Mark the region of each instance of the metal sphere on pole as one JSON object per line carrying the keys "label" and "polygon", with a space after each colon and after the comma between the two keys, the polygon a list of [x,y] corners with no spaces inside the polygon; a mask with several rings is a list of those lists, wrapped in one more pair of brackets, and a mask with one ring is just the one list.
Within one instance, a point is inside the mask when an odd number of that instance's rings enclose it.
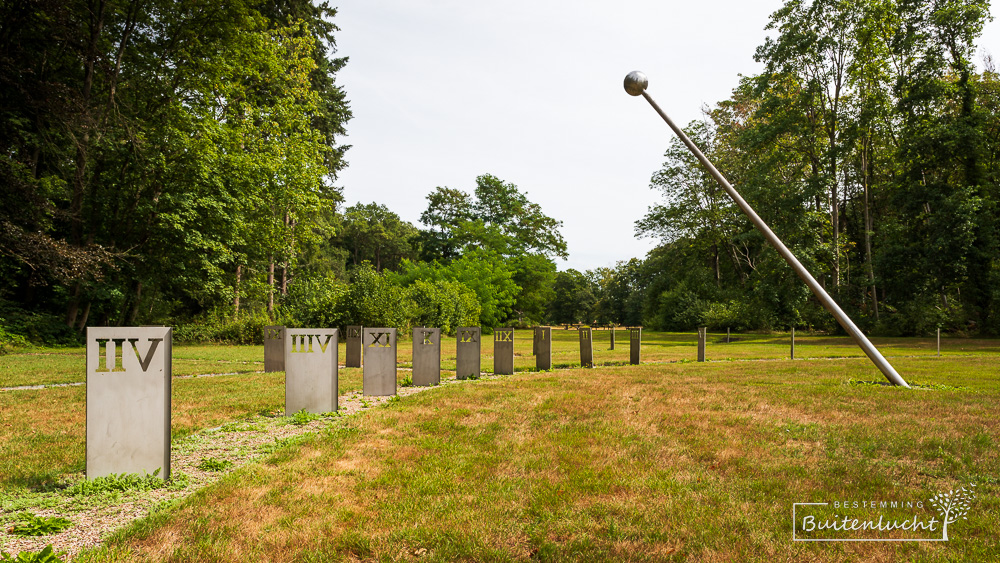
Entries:
{"label": "metal sphere on pole", "polygon": [[626,92],[633,96],[642,96],[653,108],[715,179],[752,222],[765,238],[789,264],[799,277],[803,280],[813,293],[892,384],[910,388],[906,382],[833,299],[756,213],[735,189],[679,127],[671,120],[646,91],[648,80],[644,73],[632,70],[625,78],[624,85]]}

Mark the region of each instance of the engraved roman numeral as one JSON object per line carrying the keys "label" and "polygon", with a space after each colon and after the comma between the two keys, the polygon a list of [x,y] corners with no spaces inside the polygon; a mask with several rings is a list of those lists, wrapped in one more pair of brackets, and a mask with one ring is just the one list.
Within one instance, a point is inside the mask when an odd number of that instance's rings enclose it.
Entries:
{"label": "engraved roman numeral", "polygon": [[267,328],[267,339],[281,339],[281,329],[275,328]]}
{"label": "engraved roman numeral", "polygon": [[467,331],[460,331],[461,335],[460,342],[476,342],[476,331],[471,331],[465,330]]}
{"label": "engraved roman numeral", "polygon": [[[391,347],[390,337],[390,333],[386,332],[372,332],[373,339],[368,347]],[[382,337],[385,336],[385,340],[383,342]]]}
{"label": "engraved roman numeral", "polygon": [[[99,352],[101,347],[105,347],[105,353],[100,355],[100,359],[98,367],[95,372],[122,372],[126,371],[122,366],[122,358],[118,353],[126,339],[120,338],[118,339],[96,339],[98,344]],[[107,366],[107,356],[109,352],[113,359],[113,367],[110,371]],[[111,344],[107,344],[110,340]]]}
{"label": "engraved roman numeral", "polygon": [[[147,339],[150,344],[144,359],[140,354],[136,345],[138,338],[118,338],[114,339],[96,339],[98,344],[99,352],[101,347],[105,347],[105,353],[99,355],[99,361],[98,368],[94,371],[103,373],[110,372],[125,372],[123,365],[123,356],[118,353],[120,349],[124,355],[124,342],[128,341],[143,372],[146,372],[154,356],[159,343],[164,339],[160,338],[151,338]],[[112,369],[108,370],[107,356],[110,354],[113,359],[113,365]],[[110,340],[111,344],[107,344]]]}
{"label": "engraved roman numeral", "polygon": [[513,331],[503,331],[501,330],[496,332],[496,341],[501,342],[513,342]]}
{"label": "engraved roman numeral", "polygon": [[[313,345],[313,340],[315,337],[315,342],[319,347],[320,353],[325,353],[332,339],[332,335],[326,335],[325,341],[322,339],[324,335],[292,335],[292,346],[291,353],[310,353],[314,352]],[[308,350],[305,346],[308,338]]]}
{"label": "engraved roman numeral", "polygon": [[143,372],[146,372],[158,346],[158,344],[164,339],[160,338],[154,338],[146,339],[151,343],[147,351],[145,358],[141,358],[138,350],[136,346],[137,338],[129,338],[128,341],[130,343]]}

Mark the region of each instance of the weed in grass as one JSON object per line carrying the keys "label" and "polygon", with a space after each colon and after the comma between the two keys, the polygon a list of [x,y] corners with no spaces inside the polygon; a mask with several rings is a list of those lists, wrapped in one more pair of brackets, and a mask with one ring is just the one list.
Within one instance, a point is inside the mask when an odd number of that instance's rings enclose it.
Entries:
{"label": "weed in grass", "polygon": [[17,523],[13,526],[9,528],[9,532],[15,535],[22,536],[40,536],[51,535],[59,533],[72,525],[71,521],[65,518],[55,517],[36,516],[27,512],[17,515]]}
{"label": "weed in grass", "polygon": [[322,417],[322,415],[310,413],[303,408],[289,417],[288,424],[299,426],[302,426]]}
{"label": "weed in grass", "polygon": [[393,395],[387,402],[390,404],[396,404],[400,403],[401,400],[399,395]]}
{"label": "weed in grass", "polygon": [[132,491],[147,491],[165,488],[172,490],[180,490],[186,488],[189,484],[189,477],[182,473],[176,472],[168,481],[158,478],[159,468],[151,474],[114,474],[89,480],[82,481],[68,488],[64,492],[67,496],[82,497],[106,494],[114,494]]}
{"label": "weed in grass", "polygon": [[5,552],[0,552],[0,563],[63,563],[64,560],[59,557],[66,552],[55,553],[52,545],[48,545],[39,552],[30,552],[22,551],[16,557]]}
{"label": "weed in grass", "polygon": [[232,461],[226,460],[221,460],[211,457],[206,457],[201,460],[197,466],[199,470],[215,472],[223,471],[233,466]]}
{"label": "weed in grass", "polygon": [[413,382],[412,375],[406,375],[402,381],[400,385],[402,386],[400,387],[409,387],[413,386]]}

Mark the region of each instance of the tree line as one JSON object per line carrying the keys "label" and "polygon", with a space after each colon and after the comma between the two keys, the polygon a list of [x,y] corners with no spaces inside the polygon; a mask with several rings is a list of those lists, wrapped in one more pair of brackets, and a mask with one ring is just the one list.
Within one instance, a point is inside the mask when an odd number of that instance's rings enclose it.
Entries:
{"label": "tree line", "polygon": [[[741,79],[731,95],[685,129],[773,229],[862,328],[884,334],[929,334],[937,328],[971,334],[1000,334],[1000,236],[998,218],[1000,155],[1000,82],[991,57],[984,55],[980,72],[975,67],[976,41],[990,15],[987,0],[811,0],[790,0],[772,16],[768,28],[776,33],[755,51],[765,71]],[[680,143],[673,142],[651,184],[663,197],[636,225],[637,235],[658,238],[662,243],[647,257],[644,320],[655,327],[685,329],[697,324],[757,329],[799,326],[832,329],[834,323],[748,221]]]}
{"label": "tree line", "polygon": [[[334,8],[304,0],[241,0],[210,4],[165,1],[92,0],[73,2],[5,2],[0,10],[0,276],[0,340],[74,341],[87,325],[170,324],[186,339],[258,340],[263,324],[330,326],[484,326],[579,322],[687,330],[703,325],[752,331],[795,327],[836,330],[833,320],[681,144],[672,142],[650,184],[663,198],[636,222],[636,235],[661,241],[647,256],[584,272],[557,269],[556,260],[568,257],[560,225],[514,184],[484,173],[468,191],[441,186],[431,191],[417,227],[376,201],[345,207],[336,180],[348,148],[340,142],[352,112],[335,76],[348,60],[336,56]],[[938,327],[965,333],[1000,333],[1000,233],[997,225],[1000,81],[989,56],[977,71],[975,42],[990,14],[985,0],[790,0],[770,18],[773,35],[755,53],[765,71],[741,79],[731,95],[685,129],[773,229],[864,329],[886,334],[925,334]]]}

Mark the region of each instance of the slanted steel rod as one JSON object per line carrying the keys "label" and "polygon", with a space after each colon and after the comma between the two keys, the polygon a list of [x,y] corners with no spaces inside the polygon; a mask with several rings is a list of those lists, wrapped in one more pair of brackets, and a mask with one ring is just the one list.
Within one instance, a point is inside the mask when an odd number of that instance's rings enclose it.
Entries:
{"label": "slanted steel rod", "polygon": [[646,91],[648,80],[642,72],[634,71],[627,75],[624,82],[625,90],[632,96],[642,96],[653,108],[709,172],[764,236],[806,284],[823,305],[854,340],[876,366],[892,384],[909,388],[906,382],[833,299],[756,213],[735,189],[679,127],[671,120]]}

